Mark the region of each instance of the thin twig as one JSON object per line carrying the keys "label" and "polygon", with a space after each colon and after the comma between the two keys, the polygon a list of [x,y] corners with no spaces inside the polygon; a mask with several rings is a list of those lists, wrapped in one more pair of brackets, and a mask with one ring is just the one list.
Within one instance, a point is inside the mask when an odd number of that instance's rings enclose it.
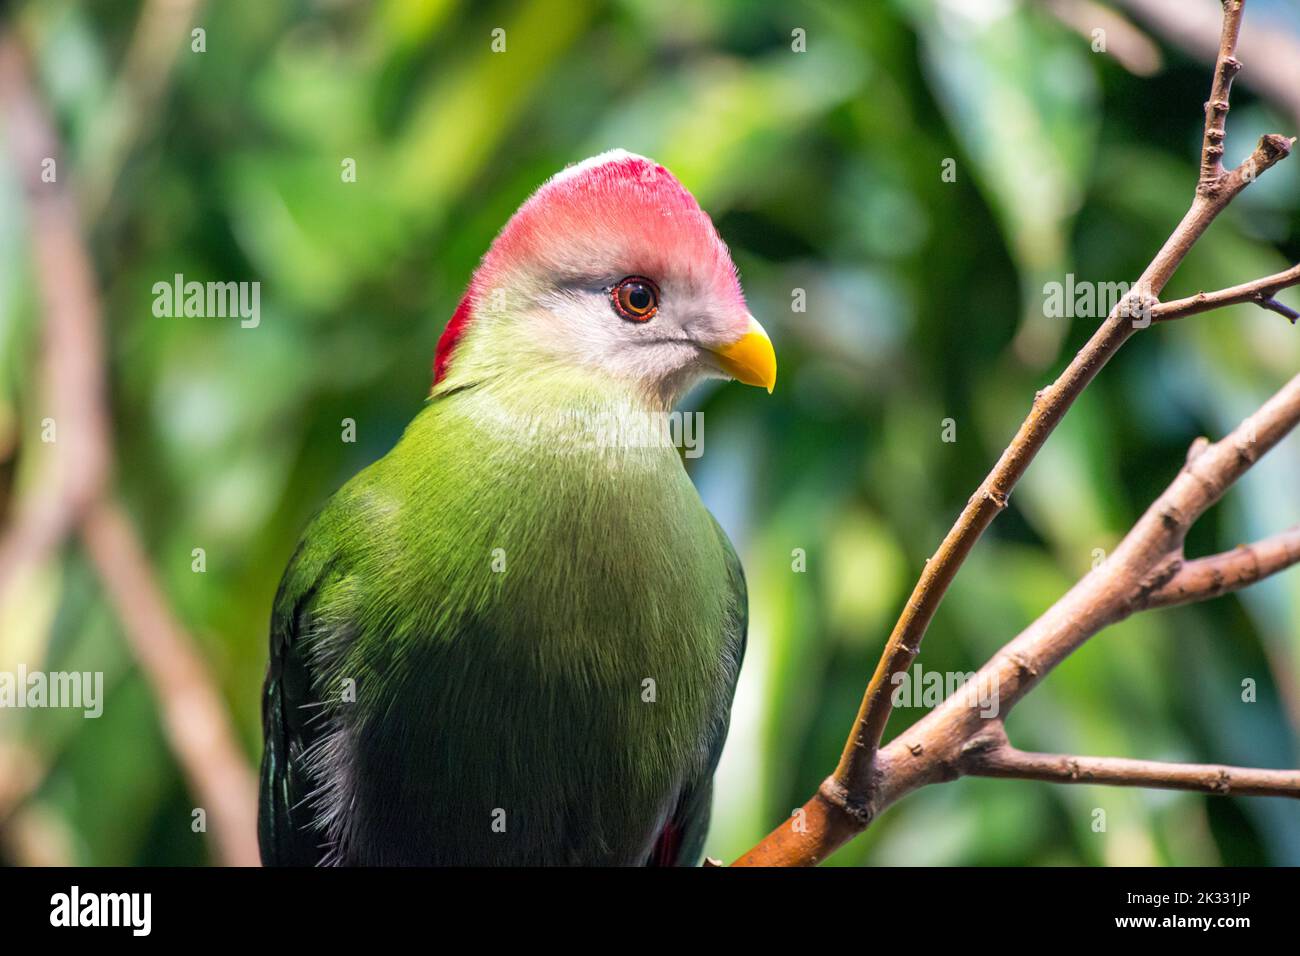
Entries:
{"label": "thin twig", "polygon": [[[44,319],[35,416],[49,440],[33,446],[44,449],[46,474],[39,488],[20,500],[13,521],[0,538],[0,600],[21,567],[34,567],[44,562],[69,533],[105,483],[110,465],[102,355],[103,349],[96,277],[86,257],[79,254],[81,230],[76,208],[64,184],[65,171],[54,130],[32,89],[24,53],[13,34],[0,34],[0,105],[4,113],[7,142],[14,166],[23,181],[36,273],[50,280],[39,283]],[[49,161],[54,161],[55,182],[41,180]]]}
{"label": "thin twig", "polygon": [[1226,118],[1230,108],[1230,93],[1233,80],[1243,65],[1235,56],[1244,8],[1244,0],[1224,0],[1222,28],[1219,53],[1217,58],[1210,96],[1205,105],[1205,125],[1201,155],[1201,169],[1197,192],[1210,191],[1224,177],[1223,159],[1226,134]]}
{"label": "thin twig", "polygon": [[1091,757],[1025,752],[1007,745],[971,749],[961,769],[965,775],[1042,781],[1063,784],[1093,784],[1193,791],[1211,795],[1268,796],[1300,799],[1300,772],[1197,764],[1185,764],[1107,757]]}
{"label": "thin twig", "polygon": [[1273,298],[1261,296],[1255,300],[1257,304],[1266,309],[1277,313],[1287,318],[1294,324],[1300,319],[1300,313]]}
{"label": "thin twig", "polygon": [[188,47],[190,31],[203,7],[203,0],[146,0],[139,11],[122,67],[102,108],[93,116],[87,133],[88,153],[96,157],[96,161],[81,178],[81,205],[87,221],[96,222],[108,204],[120,172],[128,157],[131,145],[139,140],[163,112],[159,107],[178,59]]}
{"label": "thin twig", "polygon": [[1300,264],[1279,273],[1214,292],[1200,292],[1193,296],[1156,304],[1149,310],[1152,322],[1164,322],[1183,318],[1231,305],[1253,303],[1275,311],[1280,311],[1294,322],[1296,313],[1274,299],[1277,293],[1286,288],[1300,285]]}
{"label": "thin twig", "polygon": [[[1247,63],[1267,63],[1268,69],[1248,71],[1241,80],[1278,108],[1288,113],[1294,123],[1300,123],[1300,43],[1285,23],[1269,22],[1270,11],[1265,8],[1263,16],[1243,23],[1239,39],[1239,56]],[[1215,0],[1111,0],[1114,4],[1127,12],[1162,39],[1202,60],[1212,63],[1218,51],[1215,36],[1221,14],[1220,3]]]}
{"label": "thin twig", "polygon": [[1141,30],[1116,11],[1093,0],[1044,0],[1045,7],[1059,20],[1089,42],[1095,44],[1097,30],[1103,30],[1106,38],[1105,51],[1131,73],[1144,77],[1154,75],[1163,66],[1163,58],[1158,46]]}
{"label": "thin twig", "polygon": [[1148,596],[1146,606],[1150,608],[1169,606],[1210,599],[1239,589],[1300,563],[1300,525],[1289,530],[1259,541],[1243,545],[1230,551],[1190,561],[1180,567],[1171,578]]}

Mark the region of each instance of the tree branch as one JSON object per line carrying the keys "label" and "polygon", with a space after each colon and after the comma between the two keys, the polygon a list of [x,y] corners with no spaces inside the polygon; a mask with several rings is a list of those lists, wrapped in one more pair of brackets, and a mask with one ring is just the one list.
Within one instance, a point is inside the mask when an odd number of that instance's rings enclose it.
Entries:
{"label": "tree branch", "polygon": [[1153,608],[1171,606],[1206,600],[1232,592],[1300,563],[1300,526],[1291,529],[1258,542],[1239,546],[1234,550],[1187,562],[1166,582],[1146,597],[1145,608]]}
{"label": "tree branch", "polygon": [[104,398],[106,389],[101,358],[103,349],[96,277],[86,257],[79,254],[81,229],[75,204],[60,181],[42,182],[41,175],[45,161],[63,162],[54,131],[30,85],[25,55],[12,34],[0,35],[0,102],[6,125],[6,138],[16,170],[22,175],[36,272],[51,279],[38,285],[45,315],[38,378],[34,392],[39,403],[36,418],[52,427],[51,439],[34,446],[45,450],[47,472],[38,489],[21,498],[11,524],[0,537],[0,600],[22,566],[39,566],[67,536],[106,482],[111,460]]}
{"label": "tree branch", "polygon": [[[1006,506],[1009,495],[1053,430],[1092,379],[1135,330],[1132,300],[1122,301],[1055,382],[1036,396],[1030,413],[992,471],[972,497],[926,567],[891,634],[863,698],[854,732],[850,735],[835,774],[836,783],[850,793],[865,794],[872,785],[872,762],[891,712],[893,677],[912,666],[930,621],[957,572],[982,532]],[[1218,62],[1207,107],[1200,179],[1191,208],[1135,285],[1140,300],[1157,296],[1196,241],[1233,198],[1262,172],[1289,154],[1291,139],[1267,134],[1244,163],[1228,173],[1222,167],[1223,139],[1231,81],[1240,67],[1234,55],[1243,5],[1242,0],[1227,0]]]}
{"label": "tree branch", "polygon": [[1300,317],[1300,313],[1273,298],[1266,298],[1261,296],[1256,300],[1257,304],[1264,308],[1282,315],[1290,320],[1294,325]]}
{"label": "tree branch", "polygon": [[981,738],[968,748],[962,767],[964,775],[1031,780],[1065,784],[1096,784],[1191,791],[1214,795],[1271,796],[1300,799],[1300,771],[1284,771],[1201,764],[1183,764],[1109,757],[1085,757],[1020,751],[1005,743],[987,747]]}
{"label": "tree branch", "polygon": [[25,174],[37,283],[44,301],[43,400],[50,405],[57,432],[52,463],[56,476],[49,491],[21,510],[0,544],[0,595],[19,567],[40,562],[77,527],[121,619],[126,637],[161,707],[163,727],[189,783],[209,816],[216,857],[228,865],[257,865],[255,777],[243,755],[214,681],[192,640],[171,613],[133,526],[116,505],[106,500],[111,440],[104,374],[102,316],[97,283],[74,203],[63,183],[67,172],[59,166],[53,183],[40,178],[43,160],[60,156],[54,130],[31,83],[25,52],[12,32],[0,33],[0,99],[7,111],[7,140],[17,168]]}
{"label": "tree branch", "polygon": [[[1207,102],[1198,187],[1187,213],[1137,281],[1133,294],[1117,306],[1054,383],[1037,394],[1027,418],[924,569],[883,650],[836,770],[795,814],[795,823],[779,826],[734,865],[810,865],[819,862],[866,826],[888,805],[921,785],[961,776],[962,749],[988,722],[957,693],[883,750],[879,746],[891,712],[894,678],[912,665],[929,624],[951,582],[980,535],[1007,504],[1010,493],[1073,402],[1135,330],[1148,324],[1132,318],[1158,308],[1154,301],[1196,241],[1233,198],[1263,172],[1289,154],[1293,140],[1273,134],[1263,137],[1250,157],[1230,172],[1221,163],[1232,77],[1242,68],[1234,54],[1245,0],[1224,0],[1224,17],[1211,95]],[[999,688],[999,703],[1006,710],[1093,633],[1143,607],[1182,568],[1181,547],[1188,526],[1293,425],[1300,412],[1300,376],[1241,427],[1251,426],[1250,442],[1237,435],[1206,450],[1188,465],[1100,570],[1087,577],[984,666],[974,679]]]}
{"label": "tree branch", "polygon": [[[993,701],[982,693],[975,707],[970,696],[959,690],[880,751],[869,805],[829,777],[790,822],[776,829],[733,865],[809,865],[820,861],[869,824],[884,809],[921,786],[953,780],[971,771],[970,750],[1000,744],[1002,723],[1015,704],[1089,638],[1133,613],[1178,602],[1167,587],[1179,588],[1179,573],[1190,567],[1183,584],[1200,583],[1204,569],[1227,562],[1236,552],[1185,563],[1180,554],[1189,527],[1256,461],[1300,424],[1300,378],[1298,374],[1226,437],[1214,444],[1198,441],[1183,468],[1104,563],[1090,573],[979,670],[969,683],[992,692]],[[1262,578],[1295,563],[1284,558],[1294,530],[1254,545]],[[1187,596],[1187,600],[1205,600],[1221,592],[1211,587]]]}
{"label": "tree branch", "polygon": [[1169,321],[1236,304],[1253,303],[1285,315],[1294,323],[1298,313],[1275,301],[1274,296],[1283,289],[1300,285],[1300,264],[1285,271],[1250,282],[1210,293],[1200,292],[1193,296],[1154,305],[1150,313],[1153,322]]}
{"label": "tree branch", "polygon": [[1106,52],[1131,73],[1144,77],[1156,74],[1164,63],[1160,49],[1145,33],[1116,11],[1093,0],[1044,0],[1044,4],[1052,15],[1091,44],[1097,29],[1104,30],[1106,38]]}
{"label": "tree branch", "polygon": [[1226,134],[1226,119],[1230,106],[1229,98],[1233,79],[1243,66],[1235,56],[1244,8],[1244,0],[1224,0],[1221,39],[1210,96],[1205,105],[1205,126],[1201,155],[1201,169],[1197,192],[1206,192],[1222,179],[1224,172],[1222,161]]}

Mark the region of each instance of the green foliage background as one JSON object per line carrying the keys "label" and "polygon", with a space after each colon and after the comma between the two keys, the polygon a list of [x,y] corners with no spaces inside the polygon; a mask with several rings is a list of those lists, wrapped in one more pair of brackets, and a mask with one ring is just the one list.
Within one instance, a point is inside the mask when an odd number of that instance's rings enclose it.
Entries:
{"label": "green foliage background", "polygon": [[[774,396],[728,384],[703,387],[688,404],[705,412],[705,455],[690,467],[703,496],[735,539],[750,576],[752,628],[708,853],[733,858],[804,801],[833,765],[877,653],[920,567],[1029,408],[1029,403],[1097,323],[1043,317],[1045,281],[1134,279],[1192,196],[1208,67],[1169,50],[1161,73],[1138,79],[1032,4],[962,0],[664,3],[233,0],[198,7],[207,52],[181,51],[155,105],[139,110],[123,66],[144,6],[43,0],[15,10],[67,146],[64,173],[83,197],[108,323],[118,487],[141,528],[169,597],[214,670],[252,761],[260,755],[259,701],[270,599],[300,530],[333,489],[390,447],[427,392],[434,344],[486,245],[522,199],[561,166],[615,145],[658,158],[695,193],[733,249],[752,308],[774,337],[782,370]],[[1078,403],[966,566],[930,631],[920,662],[926,671],[972,670],[1041,612],[1117,540],[1177,470],[1193,437],[1221,434],[1297,370],[1300,334],[1274,313],[1242,307],[1139,333]],[[1207,605],[1145,615],[1103,633],[1062,666],[1010,718],[1010,735],[1023,748],[1282,767],[1300,763],[1300,573]],[[122,864],[207,862],[207,845],[189,830],[192,799],[161,733],[154,702],[83,555],[70,545],[0,611],[0,668],[103,669],[109,690],[101,720],[55,710],[0,713],[0,746],[40,766],[36,790],[0,828],[0,859]],[[1293,802],[966,779],[914,794],[833,859],[836,864],[1300,864],[1300,813]],[[0,501],[40,482],[22,451],[36,442],[39,313],[19,177],[0,148]],[[1168,296],[1237,283],[1284,268],[1300,254],[1300,163],[1292,159],[1247,191],[1187,260]],[[1292,438],[1256,469],[1195,531],[1188,550],[1205,554],[1300,520],[1300,442]],[[261,281],[261,327],[241,330],[236,320],[154,318],[151,286],[178,273],[189,279]],[[1239,87],[1229,125],[1229,158],[1244,156],[1262,131],[1294,132],[1297,123]],[[356,419],[358,442],[340,441],[342,419]],[[343,158],[356,158],[357,182],[340,181]],[[190,571],[194,547],[206,549],[207,573]],[[791,52],[793,28],[806,30],[807,53]],[[1244,679],[1258,682],[1258,702],[1241,702]],[[490,50],[493,28],[506,29],[507,51]],[[793,289],[806,289],[807,312],[791,311]],[[792,572],[793,549],[806,550],[807,573]],[[898,711],[893,733],[925,711]]]}

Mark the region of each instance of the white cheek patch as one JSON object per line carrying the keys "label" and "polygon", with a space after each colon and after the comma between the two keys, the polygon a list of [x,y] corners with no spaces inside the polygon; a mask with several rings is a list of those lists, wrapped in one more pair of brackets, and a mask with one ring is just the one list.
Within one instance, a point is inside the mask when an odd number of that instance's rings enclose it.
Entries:
{"label": "white cheek patch", "polygon": [[541,370],[596,370],[628,384],[636,393],[652,397],[655,404],[669,406],[701,378],[723,374],[711,357],[713,349],[736,340],[744,331],[733,329],[736,318],[684,280],[669,281],[660,286],[659,312],[647,322],[634,322],[623,317],[613,308],[606,285],[611,287],[625,276],[604,279],[600,287],[551,288],[527,275],[521,275],[499,293],[489,290],[459,346],[452,374],[467,381],[517,377]]}
{"label": "white cheek patch", "polygon": [[567,356],[576,361],[614,356],[621,349],[631,344],[622,327],[624,323],[613,309],[605,295],[587,292],[565,293],[557,292],[544,296],[529,318],[536,334],[547,337],[559,353]]}
{"label": "white cheek patch", "polygon": [[694,307],[680,296],[674,299],[671,290],[661,290],[659,313],[646,322],[632,322],[619,315],[603,291],[553,292],[540,297],[537,307],[527,315],[528,336],[546,344],[545,349],[558,359],[579,367],[597,368],[619,378],[629,379],[640,391],[656,394],[678,390],[678,381],[684,374],[693,379],[712,370],[699,351],[709,346],[714,329],[722,323],[720,317]]}

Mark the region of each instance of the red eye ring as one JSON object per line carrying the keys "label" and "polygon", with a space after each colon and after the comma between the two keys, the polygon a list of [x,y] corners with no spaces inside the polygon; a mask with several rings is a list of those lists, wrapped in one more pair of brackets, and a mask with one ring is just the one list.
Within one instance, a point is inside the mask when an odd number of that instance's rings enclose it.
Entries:
{"label": "red eye ring", "polygon": [[659,299],[659,290],[653,281],[641,276],[627,276],[610,289],[611,302],[616,312],[624,319],[639,323],[649,321],[657,314]]}

